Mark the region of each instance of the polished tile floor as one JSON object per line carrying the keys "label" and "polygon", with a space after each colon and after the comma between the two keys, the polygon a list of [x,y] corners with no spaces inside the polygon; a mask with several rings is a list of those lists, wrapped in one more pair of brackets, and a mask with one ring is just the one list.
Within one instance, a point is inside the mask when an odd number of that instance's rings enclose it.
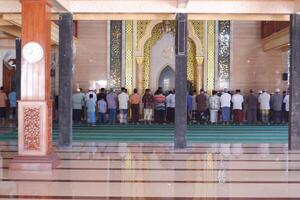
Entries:
{"label": "polished tile floor", "polygon": [[60,156],[61,162],[57,169],[49,172],[9,171],[7,167],[9,162],[16,154],[16,143],[0,142],[0,171],[0,198],[5,199],[208,199],[222,200],[239,199],[300,199],[300,151],[289,151],[286,144],[193,144],[184,150],[174,150],[172,144],[138,143],[104,143],[76,142],[71,149],[55,149],[56,153]]}

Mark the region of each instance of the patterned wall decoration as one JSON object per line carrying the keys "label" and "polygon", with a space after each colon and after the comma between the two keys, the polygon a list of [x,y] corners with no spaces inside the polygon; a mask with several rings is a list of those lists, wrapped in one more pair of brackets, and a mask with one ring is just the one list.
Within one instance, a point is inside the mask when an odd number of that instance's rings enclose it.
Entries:
{"label": "patterned wall decoration", "polygon": [[125,85],[128,90],[129,94],[131,94],[133,90],[133,21],[126,21],[125,24],[125,48],[126,46],[125,55],[125,76],[126,74],[125,81]]}
{"label": "patterned wall decoration", "polygon": [[[143,90],[149,87],[150,83],[150,60],[151,56],[150,54],[152,46],[161,38],[164,32],[160,31],[162,30],[164,25],[163,22],[161,22],[154,26],[153,30],[152,28],[151,38],[148,39],[145,44],[144,49],[144,58],[143,79]],[[195,77],[196,57],[196,47],[192,39],[188,37],[188,59],[187,68],[188,80],[190,80],[195,86]],[[170,28],[173,29],[175,28],[175,21],[170,21]]]}
{"label": "patterned wall decoration", "polygon": [[191,23],[197,36],[201,41],[203,44],[204,38],[204,21],[200,20],[191,20]]}
{"label": "patterned wall decoration", "polygon": [[[159,23],[153,27],[151,34],[151,38],[149,38],[146,42],[144,46],[144,59],[143,78],[143,85],[144,87],[142,91],[147,88],[149,88],[150,82],[149,84],[150,76],[150,56],[151,48],[162,36],[163,32],[161,32],[161,31],[163,27],[163,23]],[[175,27],[175,22],[173,22],[172,21],[171,26]]]}
{"label": "patterned wall decoration", "polygon": [[214,85],[215,67],[215,21],[207,21],[207,90],[210,94],[214,88],[215,84]]}
{"label": "patterned wall decoration", "polygon": [[24,150],[39,150],[40,148],[40,122],[41,118],[40,114],[41,108],[35,108],[25,107],[23,113],[24,111],[24,120],[23,124],[24,136]]}
{"label": "patterned wall decoration", "polygon": [[146,29],[148,25],[151,21],[149,20],[138,20],[137,23],[137,38],[136,43],[138,44],[139,42],[145,34],[146,33]]}
{"label": "patterned wall decoration", "polygon": [[122,21],[118,21],[112,20],[110,26],[110,76],[109,74],[110,79],[110,83],[109,87],[114,88],[119,88],[121,87],[122,67]]}
{"label": "patterned wall decoration", "polygon": [[196,48],[195,44],[191,38],[188,38],[188,42],[187,46],[188,50],[187,59],[187,79],[192,82],[192,83],[195,88],[196,80],[196,73],[195,68],[197,64],[196,59]]}
{"label": "patterned wall decoration", "polygon": [[52,133],[53,123],[52,119],[53,113],[53,105],[52,101],[48,101],[47,104],[47,110],[48,116],[47,120],[48,126],[48,147],[47,149],[49,154],[52,150]]}
{"label": "patterned wall decoration", "polygon": [[230,21],[219,21],[218,24],[218,31],[217,36],[218,44],[218,50],[217,57],[218,59],[217,64],[218,62],[217,69],[218,79],[219,85],[217,85],[221,88],[229,88],[230,76],[230,36],[230,25]]}

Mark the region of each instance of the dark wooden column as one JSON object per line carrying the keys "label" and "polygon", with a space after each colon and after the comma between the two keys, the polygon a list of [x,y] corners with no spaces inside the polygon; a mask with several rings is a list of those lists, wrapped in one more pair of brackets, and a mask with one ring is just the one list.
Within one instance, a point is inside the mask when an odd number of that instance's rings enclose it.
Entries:
{"label": "dark wooden column", "polygon": [[291,58],[290,77],[290,110],[289,131],[289,149],[300,149],[300,122],[299,124],[300,116],[300,83],[299,85],[300,79],[300,15],[292,14],[290,20],[291,20],[290,31],[290,45],[291,55],[290,60]]}
{"label": "dark wooden column", "polygon": [[59,114],[59,147],[72,147],[72,73],[73,61],[72,63],[73,57],[72,43],[73,35],[72,22],[73,18],[71,13],[60,13],[59,30],[59,105],[59,110],[58,108]]}
{"label": "dark wooden column", "polygon": [[17,38],[15,41],[16,57],[16,86],[15,91],[17,95],[17,100],[20,100],[21,94],[21,47],[22,49],[21,42],[21,38]]}
{"label": "dark wooden column", "polygon": [[175,74],[175,97],[176,101],[175,108],[175,127],[174,144],[175,148],[186,148],[186,140],[187,118],[187,14],[179,13],[176,16],[176,32],[175,45],[176,49]]}

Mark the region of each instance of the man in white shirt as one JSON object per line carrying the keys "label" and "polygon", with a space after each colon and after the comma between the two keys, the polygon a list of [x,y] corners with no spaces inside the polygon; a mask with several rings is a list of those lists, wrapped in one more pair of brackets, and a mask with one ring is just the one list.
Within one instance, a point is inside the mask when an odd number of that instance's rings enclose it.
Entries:
{"label": "man in white shirt", "polygon": [[120,124],[127,124],[128,109],[128,105],[129,97],[127,93],[125,92],[126,90],[125,88],[121,88],[121,92],[118,96],[119,105],[120,115]]}
{"label": "man in white shirt", "polygon": [[76,93],[73,94],[72,99],[73,116],[73,119],[74,123],[78,123],[79,122],[80,124],[82,117],[82,109],[85,104],[85,95],[80,91],[82,90],[78,89],[77,88]]}
{"label": "man in white shirt", "polygon": [[222,117],[223,123],[224,125],[229,124],[230,116],[231,99],[231,95],[228,93],[227,89],[224,89],[224,91],[220,98],[221,105]]}
{"label": "man in white shirt", "polygon": [[166,98],[167,115],[166,118],[167,122],[172,124],[173,122],[174,124],[175,116],[175,95],[173,91],[169,91],[169,95]]}
{"label": "man in white shirt", "polygon": [[261,118],[262,123],[267,123],[269,122],[269,118],[270,102],[270,94],[266,93],[268,92],[264,90],[262,94],[260,96],[259,94],[258,100],[260,108]]}
{"label": "man in white shirt", "polygon": [[242,92],[238,89],[237,89],[235,94],[232,97],[232,101],[231,99],[233,106],[233,119],[234,123],[241,124],[242,124],[243,118],[243,105],[244,99],[242,95],[239,93]]}

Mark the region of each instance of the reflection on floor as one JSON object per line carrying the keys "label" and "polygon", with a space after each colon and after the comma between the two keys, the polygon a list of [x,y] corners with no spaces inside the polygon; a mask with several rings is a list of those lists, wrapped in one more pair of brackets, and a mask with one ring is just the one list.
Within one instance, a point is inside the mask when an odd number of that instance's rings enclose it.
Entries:
{"label": "reflection on floor", "polygon": [[57,154],[62,158],[59,167],[51,172],[8,171],[7,167],[8,163],[16,154],[16,144],[12,142],[0,142],[1,156],[1,167],[0,198],[7,199],[225,199],[286,199],[291,198],[300,200],[300,151],[288,151],[286,144],[190,144],[186,150],[174,150],[171,143],[137,143],[133,144],[117,143],[75,142],[72,149],[56,149]]}

